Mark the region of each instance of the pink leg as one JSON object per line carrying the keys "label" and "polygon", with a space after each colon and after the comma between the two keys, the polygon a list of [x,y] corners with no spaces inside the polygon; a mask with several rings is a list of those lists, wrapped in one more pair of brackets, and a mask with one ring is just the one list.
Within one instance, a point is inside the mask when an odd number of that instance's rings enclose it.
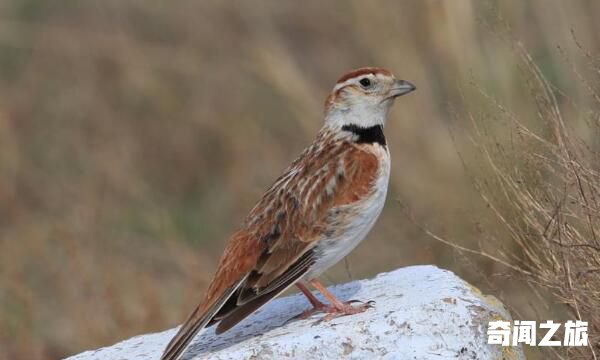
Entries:
{"label": "pink leg", "polygon": [[309,309],[294,317],[293,319],[305,319],[311,317],[315,312],[325,311],[328,307],[315,297],[309,289],[301,283],[297,283],[296,285],[306,297],[313,307]]}

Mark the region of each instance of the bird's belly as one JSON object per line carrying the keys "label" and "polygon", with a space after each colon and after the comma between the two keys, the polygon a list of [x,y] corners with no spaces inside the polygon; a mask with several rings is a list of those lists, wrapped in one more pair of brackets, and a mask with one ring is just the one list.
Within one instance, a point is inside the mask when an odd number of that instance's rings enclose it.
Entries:
{"label": "bird's belly", "polygon": [[317,260],[304,277],[305,280],[313,279],[341,260],[347,255],[366,237],[382,211],[385,201],[387,190],[388,176],[383,176],[377,183],[371,196],[357,203],[344,206],[336,209],[339,219],[332,224],[330,231],[326,231],[326,238],[320,241],[315,248],[315,256]]}

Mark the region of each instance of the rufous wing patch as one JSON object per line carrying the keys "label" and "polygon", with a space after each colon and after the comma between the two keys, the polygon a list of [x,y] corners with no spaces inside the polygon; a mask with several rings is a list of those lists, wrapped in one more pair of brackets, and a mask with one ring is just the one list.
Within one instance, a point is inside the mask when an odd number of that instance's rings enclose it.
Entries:
{"label": "rufous wing patch", "polygon": [[245,276],[255,265],[258,259],[263,252],[265,247],[255,236],[247,231],[241,230],[232,236],[221,258],[214,277],[208,289],[202,308],[204,310],[208,309],[220,296],[224,290],[228,288]]}
{"label": "rufous wing patch", "polygon": [[370,152],[356,149],[345,158],[344,166],[345,170],[341,183],[342,183],[335,202],[335,206],[345,205],[362,200],[372,192],[374,184],[376,180],[379,168],[379,162],[377,156]]}

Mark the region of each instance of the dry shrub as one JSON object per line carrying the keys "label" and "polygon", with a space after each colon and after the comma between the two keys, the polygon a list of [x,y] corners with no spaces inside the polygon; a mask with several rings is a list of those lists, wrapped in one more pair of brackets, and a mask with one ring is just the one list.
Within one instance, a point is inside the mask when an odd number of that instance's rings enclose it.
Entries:
{"label": "dry shrub", "polygon": [[[570,67],[573,81],[579,81],[579,85],[587,91],[589,101],[585,104],[577,103],[548,80],[522,43],[511,41],[510,45],[520,64],[523,83],[537,112],[529,115],[511,111],[510,107],[502,104],[474,80],[468,88],[474,92],[463,96],[463,101],[468,104],[464,113],[456,114],[458,122],[466,120],[471,142],[476,151],[469,151],[467,155],[457,146],[466,171],[487,207],[495,216],[501,231],[489,230],[478,250],[465,247],[426,230],[433,237],[463,252],[480,255],[509,269],[510,274],[526,281],[539,299],[529,301],[535,308],[552,307],[551,316],[560,316],[562,306],[568,311],[566,318],[588,321],[589,347],[549,349],[554,357],[572,359],[597,359],[600,355],[600,155],[598,144],[600,137],[600,97],[586,75],[564,55],[565,64]],[[573,36],[589,68],[582,70],[598,77],[600,61],[584,49]],[[523,316],[522,308],[513,306],[515,301],[504,299],[518,316]],[[546,320],[539,316],[538,321]]]}

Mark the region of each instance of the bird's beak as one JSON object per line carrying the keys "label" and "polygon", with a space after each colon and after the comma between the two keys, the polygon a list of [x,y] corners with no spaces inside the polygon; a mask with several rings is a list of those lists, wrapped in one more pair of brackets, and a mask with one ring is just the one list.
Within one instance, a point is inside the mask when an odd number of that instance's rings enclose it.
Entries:
{"label": "bird's beak", "polygon": [[413,91],[416,89],[416,86],[409,82],[405,80],[395,80],[394,84],[390,92],[390,97],[398,97],[404,95]]}

